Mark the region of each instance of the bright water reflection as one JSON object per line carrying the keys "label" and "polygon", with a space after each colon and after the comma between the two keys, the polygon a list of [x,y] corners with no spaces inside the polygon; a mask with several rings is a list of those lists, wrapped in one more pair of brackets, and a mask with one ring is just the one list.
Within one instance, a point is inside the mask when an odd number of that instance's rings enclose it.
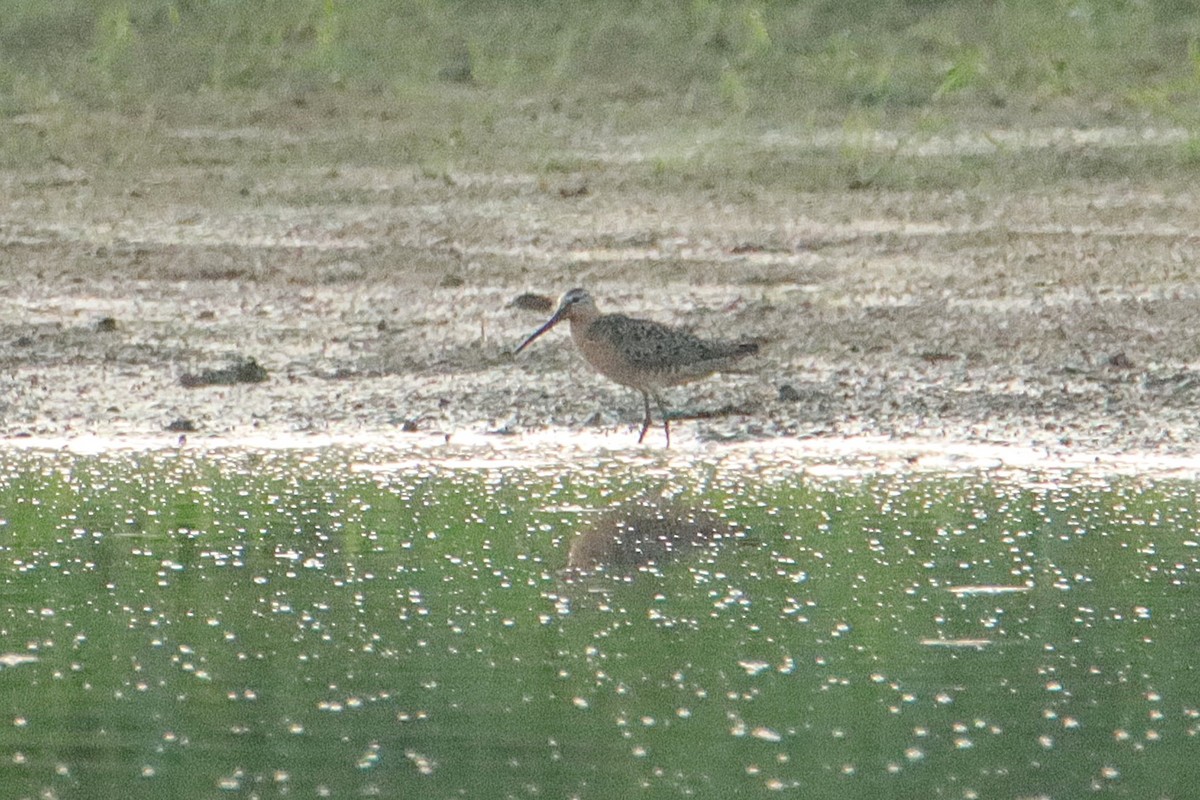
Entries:
{"label": "bright water reflection", "polygon": [[[669,472],[595,463],[543,473],[517,467],[451,472],[431,464],[350,469],[371,454],[331,450],[306,454],[79,456],[8,453],[0,458],[0,783],[12,797],[222,796],[553,797],[801,796],[807,798],[1190,796],[1200,722],[1197,680],[1197,487],[1189,483],[1029,481],[985,475],[815,479],[798,469],[693,468]],[[602,526],[614,503],[631,507],[649,497],[738,531],[652,564],[567,582],[561,574],[575,533]]]}

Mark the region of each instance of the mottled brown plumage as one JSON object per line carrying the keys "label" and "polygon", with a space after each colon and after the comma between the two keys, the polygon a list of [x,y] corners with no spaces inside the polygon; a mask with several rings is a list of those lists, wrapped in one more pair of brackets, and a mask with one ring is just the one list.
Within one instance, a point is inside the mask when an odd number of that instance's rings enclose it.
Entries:
{"label": "mottled brown plumage", "polygon": [[517,353],[565,318],[570,322],[572,339],[587,362],[600,373],[617,383],[637,390],[642,394],[645,406],[645,418],[638,441],[642,442],[651,423],[650,398],[654,399],[663,417],[667,446],[670,441],[669,419],[660,394],[661,389],[694,381],[718,372],[731,370],[738,359],[757,353],[759,345],[753,341],[731,342],[705,340],[684,331],[649,320],[638,319],[619,314],[601,314],[587,291],[577,288],[564,294],[554,315],[517,348]]}

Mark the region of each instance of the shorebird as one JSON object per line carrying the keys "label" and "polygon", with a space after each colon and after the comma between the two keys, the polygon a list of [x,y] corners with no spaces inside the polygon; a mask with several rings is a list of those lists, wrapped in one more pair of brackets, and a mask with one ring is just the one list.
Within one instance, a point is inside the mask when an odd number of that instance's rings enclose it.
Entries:
{"label": "shorebird", "polygon": [[671,444],[668,411],[661,397],[661,389],[700,379],[721,371],[730,371],[738,359],[757,353],[760,345],[752,341],[727,342],[701,339],[687,332],[652,321],[615,314],[601,314],[589,292],[580,287],[564,293],[552,317],[515,349],[518,353],[564,319],[569,321],[572,339],[584,358],[596,371],[615,382],[639,391],[644,399],[645,415],[638,442],[642,442],[652,422],[650,403],[652,397],[662,415],[667,447]]}

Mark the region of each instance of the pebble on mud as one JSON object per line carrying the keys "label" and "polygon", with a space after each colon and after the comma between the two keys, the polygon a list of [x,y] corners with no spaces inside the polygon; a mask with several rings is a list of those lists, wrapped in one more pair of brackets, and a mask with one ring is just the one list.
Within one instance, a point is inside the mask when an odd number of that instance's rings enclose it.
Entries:
{"label": "pebble on mud", "polygon": [[535,311],[541,313],[548,313],[554,310],[555,303],[554,299],[544,295],[532,293],[523,293],[512,300],[509,304],[510,307],[521,310]]}
{"label": "pebble on mud", "polygon": [[1128,357],[1124,351],[1120,351],[1110,356],[1107,360],[1108,366],[1119,369],[1133,369],[1137,365]]}
{"label": "pebble on mud", "polygon": [[589,186],[586,179],[578,178],[578,179],[561,184],[557,188],[557,192],[560,197],[567,199],[587,196],[590,192]]}
{"label": "pebble on mud", "polygon": [[782,402],[797,402],[801,400],[802,396],[798,390],[790,384],[786,383],[779,386],[778,393],[778,400]]}

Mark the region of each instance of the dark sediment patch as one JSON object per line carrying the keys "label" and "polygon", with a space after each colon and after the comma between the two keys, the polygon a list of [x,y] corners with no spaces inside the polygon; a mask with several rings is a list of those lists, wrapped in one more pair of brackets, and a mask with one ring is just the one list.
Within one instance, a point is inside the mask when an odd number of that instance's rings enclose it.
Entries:
{"label": "dark sediment patch", "polygon": [[185,373],[180,379],[181,385],[191,388],[196,387],[219,385],[233,385],[245,383],[258,383],[266,381],[268,377],[267,371],[252,358],[247,358],[235,362],[226,367],[218,369],[209,369],[199,373]]}

